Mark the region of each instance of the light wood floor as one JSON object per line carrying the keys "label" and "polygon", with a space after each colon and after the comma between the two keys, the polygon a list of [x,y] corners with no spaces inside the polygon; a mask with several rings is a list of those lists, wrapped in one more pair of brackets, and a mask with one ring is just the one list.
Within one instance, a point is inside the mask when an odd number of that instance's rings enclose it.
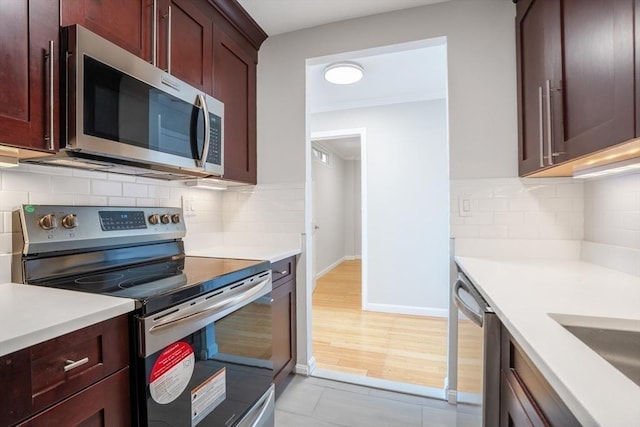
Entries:
{"label": "light wood floor", "polygon": [[[334,371],[433,387],[442,388],[446,372],[447,320],[443,318],[361,311],[361,262],[357,260],[344,262],[320,278],[313,294],[313,352],[318,367]],[[481,387],[481,349],[482,343],[481,330],[468,322],[461,322],[459,334],[464,338],[464,347],[459,349],[460,356],[458,390],[473,392],[479,392]]]}

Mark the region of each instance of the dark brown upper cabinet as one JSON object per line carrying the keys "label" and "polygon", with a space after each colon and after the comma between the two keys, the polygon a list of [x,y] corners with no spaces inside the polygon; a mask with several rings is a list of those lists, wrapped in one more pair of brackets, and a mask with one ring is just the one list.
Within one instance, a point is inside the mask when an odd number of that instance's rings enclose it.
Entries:
{"label": "dark brown upper cabinet", "polygon": [[224,137],[225,141],[224,152],[224,178],[230,180],[253,184],[257,183],[256,124],[256,77],[257,51],[243,48],[240,43],[217,25],[214,34],[214,96],[224,103],[225,109]]}
{"label": "dark brown upper cabinet", "polygon": [[590,154],[633,138],[635,134],[634,0],[607,0],[588,2],[577,0],[520,0],[517,4],[516,30],[519,142],[519,175],[524,176],[569,160]]}
{"label": "dark brown upper cabinet", "polygon": [[61,0],[61,26],[66,26],[78,24],[136,55],[148,61],[152,61],[152,53],[151,49],[152,37],[154,1],[146,0]]}
{"label": "dark brown upper cabinet", "polygon": [[58,2],[47,0],[33,0],[29,2],[21,1],[1,1],[0,7],[0,80],[2,88],[0,92],[0,144],[52,152],[58,146],[59,124],[58,91],[59,71],[58,57],[59,49],[59,11]]}
{"label": "dark brown upper cabinet", "polygon": [[209,94],[213,92],[212,62],[213,48],[213,24],[212,19],[200,10],[191,0],[158,0],[157,30],[157,66],[180,79]]}

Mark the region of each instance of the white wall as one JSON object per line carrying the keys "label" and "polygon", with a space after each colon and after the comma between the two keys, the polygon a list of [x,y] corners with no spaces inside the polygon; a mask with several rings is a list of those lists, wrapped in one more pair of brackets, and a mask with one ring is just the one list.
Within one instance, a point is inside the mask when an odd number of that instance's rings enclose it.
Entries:
{"label": "white wall", "polygon": [[367,251],[365,308],[373,310],[432,315],[446,315],[448,304],[449,187],[448,166],[448,150],[446,136],[446,101],[436,100],[314,114],[311,119],[312,132],[319,132],[353,128],[366,128],[365,157],[367,205]]}
{"label": "white wall", "polygon": [[515,6],[508,0],[452,0],[443,3],[346,21],[268,38],[259,52],[258,77],[258,182],[263,183],[301,182],[305,179],[305,61],[309,58],[442,36],[447,36],[450,131],[451,177],[457,178],[517,176],[517,144],[515,46],[514,24]]}
{"label": "white wall", "polygon": [[316,243],[316,274],[321,275],[337,265],[345,256],[346,223],[348,212],[345,202],[347,195],[346,174],[345,161],[334,153],[322,147],[330,156],[330,164],[325,164],[314,158],[312,166],[314,193],[314,220],[319,228],[315,233]]}

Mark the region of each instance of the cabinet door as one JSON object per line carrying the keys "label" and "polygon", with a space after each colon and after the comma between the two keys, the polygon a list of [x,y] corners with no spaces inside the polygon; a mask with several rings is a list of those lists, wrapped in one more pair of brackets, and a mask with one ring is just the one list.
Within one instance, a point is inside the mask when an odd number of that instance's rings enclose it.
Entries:
{"label": "cabinet door", "polygon": [[274,367],[274,382],[278,390],[284,379],[292,372],[296,362],[296,331],[295,280],[291,280],[279,286],[272,291],[272,322],[273,340],[272,359]]}
{"label": "cabinet door", "polygon": [[147,61],[151,61],[151,46],[153,6],[156,0],[111,0],[107,1],[99,0],[62,0],[61,26],[66,26],[74,24],[79,24]]}
{"label": "cabinet door", "polygon": [[[0,143],[16,146],[44,150],[52,149],[51,135],[57,142],[59,113],[57,104],[59,87],[58,83],[59,29],[58,22],[59,10],[57,2],[48,0],[17,1],[13,0],[0,0],[0,81],[3,87],[0,91]],[[50,42],[53,42],[53,52],[50,52]]]}
{"label": "cabinet door", "polygon": [[559,59],[554,63],[552,74],[547,78],[552,80],[553,117],[552,124],[556,152],[566,152],[568,158],[572,159],[633,138],[635,134],[634,63],[634,0],[603,0],[599,1],[563,0],[551,3],[555,9],[551,16],[558,21],[552,27],[552,55]]}
{"label": "cabinet door", "polygon": [[17,426],[22,427],[42,427],[70,425],[77,426],[120,426],[125,427],[131,425],[131,412],[129,378],[129,368],[127,367],[50,408]]}
{"label": "cabinet door", "polygon": [[531,0],[517,2],[516,34],[518,109],[519,148],[519,174],[522,176],[542,168],[546,163],[543,152],[544,140],[544,129],[543,94],[546,71],[545,40],[545,25],[547,13],[545,0]]}
{"label": "cabinet door", "polygon": [[[511,336],[503,325],[501,333],[501,385],[500,396],[501,406],[500,415],[500,426],[520,425],[571,427],[579,427],[580,424],[562,400],[537,368]],[[513,424],[508,424],[511,418]]]}
{"label": "cabinet door", "polygon": [[[533,420],[528,416],[524,406],[518,397],[518,394],[507,378],[507,374],[501,372],[500,399],[500,427],[545,427],[548,425],[537,415]],[[523,393],[521,388],[519,388],[520,396],[531,405],[526,399],[526,395]]]}
{"label": "cabinet door", "polygon": [[241,47],[233,38],[216,26],[214,33],[214,96],[223,102],[225,106],[224,133],[224,179],[254,184],[257,182],[256,131],[256,74],[257,52],[249,52]]}
{"label": "cabinet door", "polygon": [[184,0],[161,0],[159,4],[158,29],[158,66],[178,78],[207,93],[212,94],[212,85],[213,25],[212,20],[195,6],[192,2]]}

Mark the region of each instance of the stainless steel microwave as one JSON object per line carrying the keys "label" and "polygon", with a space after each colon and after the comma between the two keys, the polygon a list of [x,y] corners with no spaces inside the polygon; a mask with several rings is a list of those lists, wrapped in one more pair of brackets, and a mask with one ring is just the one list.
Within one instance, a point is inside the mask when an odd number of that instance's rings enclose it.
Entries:
{"label": "stainless steel microwave", "polygon": [[62,86],[66,88],[62,102],[63,119],[61,140],[63,144],[57,156],[39,159],[39,163],[95,169],[168,179],[183,179],[189,177],[222,176],[224,171],[224,107],[223,103],[82,27],[75,25],[63,29],[63,47],[66,57]]}

